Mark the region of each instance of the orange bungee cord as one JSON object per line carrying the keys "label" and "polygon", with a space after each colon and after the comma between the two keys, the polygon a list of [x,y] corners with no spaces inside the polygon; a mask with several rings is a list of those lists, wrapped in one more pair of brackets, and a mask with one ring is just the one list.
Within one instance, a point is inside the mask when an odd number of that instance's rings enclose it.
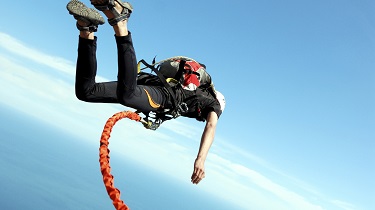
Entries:
{"label": "orange bungee cord", "polygon": [[99,155],[99,160],[100,164],[101,172],[103,176],[103,181],[105,185],[108,194],[111,199],[116,210],[129,210],[129,208],[120,198],[120,191],[114,185],[114,178],[111,174],[111,169],[109,161],[110,157],[109,156],[110,150],[108,149],[109,141],[110,136],[112,129],[116,122],[124,118],[128,118],[132,120],[138,121],[142,121],[142,118],[136,113],[129,111],[124,111],[115,114],[110,118],[107,121],[104,127],[101,138],[100,142]]}

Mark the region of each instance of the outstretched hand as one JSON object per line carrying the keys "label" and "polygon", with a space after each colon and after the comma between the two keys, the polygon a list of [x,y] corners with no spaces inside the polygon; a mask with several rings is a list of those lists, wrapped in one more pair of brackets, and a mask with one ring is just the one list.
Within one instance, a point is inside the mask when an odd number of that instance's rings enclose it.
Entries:
{"label": "outstretched hand", "polygon": [[191,182],[194,184],[198,184],[204,177],[205,179],[205,173],[204,162],[205,161],[200,158],[197,158],[195,161],[194,165],[194,169],[193,173],[191,177]]}
{"label": "outstretched hand", "polygon": [[208,115],[206,121],[206,125],[202,135],[201,141],[197,157],[194,164],[194,169],[193,173],[191,177],[191,182],[194,184],[198,184],[204,177],[205,179],[205,171],[204,164],[209,150],[211,146],[213,141],[216,128],[216,126],[218,119],[218,115],[213,111],[211,111]]}

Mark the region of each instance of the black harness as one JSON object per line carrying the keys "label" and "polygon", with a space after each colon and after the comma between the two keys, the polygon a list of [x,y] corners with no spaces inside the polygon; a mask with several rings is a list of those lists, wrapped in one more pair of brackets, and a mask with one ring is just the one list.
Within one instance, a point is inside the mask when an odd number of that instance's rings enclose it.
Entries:
{"label": "black harness", "polygon": [[[183,75],[186,70],[184,68],[186,61],[182,60],[180,61],[178,70],[173,79],[178,82],[172,86],[160,72],[160,64],[155,68],[155,59],[154,57],[152,65],[149,64],[143,59],[139,61],[141,63],[152,70],[156,74],[160,81],[166,89],[171,97],[172,105],[172,109],[163,109],[154,113],[154,117],[149,114],[152,112],[142,112],[146,117],[144,118],[144,122],[142,122],[147,129],[156,130],[164,121],[176,118],[183,114],[188,112],[188,108],[187,104],[182,101],[177,100],[176,93],[178,89],[182,89],[180,82]],[[150,118],[154,119],[153,122]]]}

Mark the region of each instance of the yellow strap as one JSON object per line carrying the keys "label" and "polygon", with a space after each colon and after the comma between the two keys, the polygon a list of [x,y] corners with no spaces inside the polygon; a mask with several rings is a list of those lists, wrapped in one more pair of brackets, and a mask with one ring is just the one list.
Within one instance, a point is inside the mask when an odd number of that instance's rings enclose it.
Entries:
{"label": "yellow strap", "polygon": [[137,67],[137,73],[140,73],[141,71],[141,62],[138,62]]}
{"label": "yellow strap", "polygon": [[166,79],[167,83],[171,83],[178,84],[178,81],[176,79],[172,78],[168,78]]}

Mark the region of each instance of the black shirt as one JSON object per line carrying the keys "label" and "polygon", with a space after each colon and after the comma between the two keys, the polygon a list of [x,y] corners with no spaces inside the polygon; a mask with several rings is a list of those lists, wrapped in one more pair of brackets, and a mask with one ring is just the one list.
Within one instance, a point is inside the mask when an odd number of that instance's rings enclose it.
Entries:
{"label": "black shirt", "polygon": [[187,113],[182,114],[182,116],[188,117],[190,118],[194,118],[200,121],[205,121],[208,115],[211,111],[213,111],[217,114],[218,118],[219,118],[222,112],[221,109],[220,104],[216,98],[215,98],[207,91],[202,90],[198,88],[197,90],[193,91],[187,90],[183,90],[183,102],[185,102],[189,108]]}

